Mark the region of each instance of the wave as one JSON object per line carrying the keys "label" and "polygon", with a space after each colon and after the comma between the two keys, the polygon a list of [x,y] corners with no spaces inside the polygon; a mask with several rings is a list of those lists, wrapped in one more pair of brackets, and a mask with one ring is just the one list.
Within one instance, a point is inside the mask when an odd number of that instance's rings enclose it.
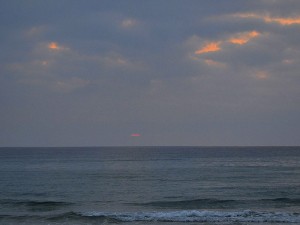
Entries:
{"label": "wave", "polygon": [[0,215],[0,219],[20,220],[20,218],[24,220],[33,218],[45,221],[53,221],[57,222],[68,221],[76,221],[80,220],[85,222],[94,221],[111,223],[132,222],[184,222],[215,223],[288,223],[300,223],[300,213],[272,212],[263,212],[247,210],[243,211],[210,211],[184,210],[182,211],[172,211],[166,212],[162,211],[150,212],[82,212],[68,212],[51,216],[49,215],[44,217],[40,216],[30,216],[28,215],[18,216]]}
{"label": "wave", "polygon": [[168,201],[156,201],[144,203],[133,203],[130,205],[147,206],[163,208],[188,209],[220,209],[239,208],[243,206],[248,206],[252,205],[254,206],[263,205],[274,206],[274,207],[278,206],[283,207],[296,206],[300,206],[300,199],[282,198],[269,199],[247,200],[219,199],[207,198],[209,199],[194,199],[190,200]]}
{"label": "wave", "polygon": [[288,203],[300,205],[300,198],[290,199],[292,198],[277,198],[273,199],[262,199],[262,201],[271,201],[275,202]]}
{"label": "wave", "polygon": [[157,201],[145,203],[139,203],[134,205],[145,206],[151,206],[165,208],[177,208],[194,209],[205,208],[209,207],[209,206],[222,208],[226,206],[235,204],[238,202],[235,200],[227,200],[209,199],[192,199],[194,200],[190,200],[170,201]]}
{"label": "wave", "polygon": [[288,223],[300,223],[300,213],[270,212],[260,212],[248,210],[242,211],[231,212],[217,211],[210,211],[184,210],[182,211],[160,212],[142,212],[120,213],[116,213],[94,212],[83,213],[82,216],[93,217],[100,217],[104,218],[111,219],[121,222],[147,221],[152,222],[158,221],[159,222],[254,222],[261,223],[259,222]]}
{"label": "wave", "polygon": [[73,204],[69,202],[55,201],[43,201],[25,200],[21,200],[7,199],[3,199],[1,200],[0,201],[0,205],[6,206],[7,207],[11,207],[15,208],[24,207],[28,208],[29,210],[36,211],[48,211],[57,209],[63,207],[68,206]]}

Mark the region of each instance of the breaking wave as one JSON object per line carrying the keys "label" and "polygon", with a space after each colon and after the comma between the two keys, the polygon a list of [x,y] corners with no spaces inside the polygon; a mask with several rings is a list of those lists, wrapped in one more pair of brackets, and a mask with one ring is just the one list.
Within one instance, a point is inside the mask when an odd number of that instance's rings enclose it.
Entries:
{"label": "breaking wave", "polygon": [[115,220],[121,222],[145,221],[174,222],[252,222],[261,223],[265,222],[278,223],[300,223],[300,213],[270,212],[260,212],[248,210],[242,211],[231,212],[215,211],[210,211],[184,210],[182,211],[160,212],[140,212],[118,213],[96,212],[92,212],[82,213],[81,216],[92,217],[98,217],[105,218],[111,220]]}
{"label": "breaking wave", "polygon": [[54,222],[55,223],[66,223],[64,222],[72,223],[72,221],[77,222],[81,221],[87,224],[96,222],[100,224],[105,223],[113,223],[111,224],[126,222],[126,223],[135,222],[183,222],[187,223],[192,222],[217,224],[228,223],[233,223],[248,224],[253,223],[257,224],[272,223],[276,224],[280,223],[291,224],[300,224],[300,213],[274,212],[264,212],[248,210],[240,211],[213,211],[205,210],[201,211],[195,210],[183,210],[181,211],[172,211],[164,212],[166,211],[144,212],[71,212],[67,212],[59,214],[45,215],[18,215],[20,216],[12,215],[0,215],[0,221],[5,222],[10,222],[10,224],[35,220],[38,221],[44,221],[40,223]]}
{"label": "breaking wave", "polygon": [[282,198],[268,199],[246,200],[242,200],[224,199],[226,200],[218,199],[209,198],[205,199],[194,199],[190,200],[170,201],[156,201],[144,203],[133,203],[132,205],[156,207],[162,208],[179,209],[228,209],[246,207],[246,210],[250,206],[256,206],[256,207],[260,205],[274,207],[280,206],[281,207],[300,206],[300,199]]}

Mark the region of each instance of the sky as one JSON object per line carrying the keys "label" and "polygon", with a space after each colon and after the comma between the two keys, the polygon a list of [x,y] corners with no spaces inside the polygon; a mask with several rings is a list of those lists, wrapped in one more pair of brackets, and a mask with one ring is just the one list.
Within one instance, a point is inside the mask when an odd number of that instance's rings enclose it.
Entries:
{"label": "sky", "polygon": [[130,0],[123,1],[101,0],[26,0],[0,0],[0,106],[0,146],[129,146],[134,145],[157,146],[171,145],[188,146],[199,146],[300,145],[300,0],[178,0],[152,1]]}

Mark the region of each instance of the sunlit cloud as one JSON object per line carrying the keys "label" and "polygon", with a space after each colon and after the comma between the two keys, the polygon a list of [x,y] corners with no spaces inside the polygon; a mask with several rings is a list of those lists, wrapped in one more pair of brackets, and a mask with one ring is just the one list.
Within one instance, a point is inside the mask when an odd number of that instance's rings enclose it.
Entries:
{"label": "sunlit cloud", "polygon": [[265,18],[266,22],[276,22],[282,25],[287,25],[300,24],[300,18],[266,18],[266,20]]}
{"label": "sunlit cloud", "polygon": [[[207,42],[203,47],[199,49],[194,52],[195,55],[201,55],[207,53],[213,52],[217,52],[222,50],[222,45],[226,43],[229,43],[237,45],[243,45],[247,43],[254,38],[255,38],[261,35],[261,33],[257,31],[253,30],[254,31],[251,31],[239,33],[234,34],[227,39],[225,39],[213,42]],[[217,64],[218,63],[212,60],[208,59],[203,61],[206,63],[206,64],[211,66],[212,65],[216,66]],[[197,58],[193,58],[193,56],[190,58],[197,60]]]}
{"label": "sunlit cloud", "polygon": [[48,49],[57,51],[60,50],[64,50],[68,48],[65,47],[60,45],[59,46],[57,42],[51,42],[47,45]]}
{"label": "sunlit cloud", "polygon": [[221,49],[220,44],[222,43],[220,42],[210,42],[206,44],[201,48],[195,51],[195,55],[196,54],[198,55],[207,53],[212,52],[220,51]]}
{"label": "sunlit cloud", "polygon": [[256,31],[252,31],[250,32],[246,32],[237,34],[237,35],[230,38],[229,38],[228,42],[232,43],[233,44],[243,45],[250,41],[251,39],[256,37],[260,35],[260,33]]}
{"label": "sunlit cloud", "polygon": [[59,49],[58,44],[55,42],[51,42],[48,46],[49,49]]}
{"label": "sunlit cloud", "polygon": [[261,17],[265,22],[269,23],[276,22],[274,23],[279,23],[281,25],[285,25],[285,26],[287,25],[300,24],[300,17],[293,18],[291,17],[284,18],[282,17],[275,17],[265,16],[261,16]]}
{"label": "sunlit cloud", "polygon": [[129,136],[134,137],[140,137],[142,135],[138,133],[134,133]]}
{"label": "sunlit cloud", "polygon": [[297,24],[300,25],[300,17],[271,17],[270,15],[266,15],[253,13],[237,13],[239,14],[234,14],[234,17],[243,18],[249,18],[260,19],[262,20],[266,23],[277,23],[281,25],[286,26]]}

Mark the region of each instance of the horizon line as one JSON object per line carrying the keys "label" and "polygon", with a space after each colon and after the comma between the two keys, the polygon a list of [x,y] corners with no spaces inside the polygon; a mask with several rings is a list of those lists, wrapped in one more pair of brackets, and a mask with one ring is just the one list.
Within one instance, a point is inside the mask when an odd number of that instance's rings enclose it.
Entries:
{"label": "horizon line", "polygon": [[100,146],[101,145],[97,146],[0,146],[0,150],[2,148],[126,148],[130,147],[137,148],[148,148],[163,147],[161,148],[168,147],[177,147],[196,148],[205,148],[224,147],[231,147],[235,148],[252,147],[300,147],[300,145],[106,145]]}

